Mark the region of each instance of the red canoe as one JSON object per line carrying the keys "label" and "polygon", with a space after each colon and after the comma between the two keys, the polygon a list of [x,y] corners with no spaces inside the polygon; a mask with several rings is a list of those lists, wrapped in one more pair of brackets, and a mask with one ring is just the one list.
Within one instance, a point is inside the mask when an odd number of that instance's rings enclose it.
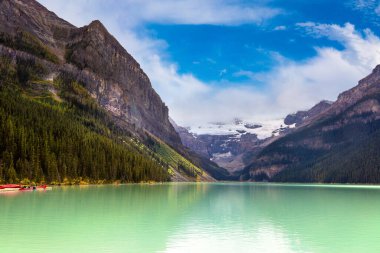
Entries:
{"label": "red canoe", "polygon": [[15,184],[7,184],[5,185],[0,185],[0,189],[11,188],[21,188],[21,185]]}
{"label": "red canoe", "polygon": [[46,185],[36,186],[24,186],[13,184],[8,184],[6,185],[0,185],[0,192],[8,192],[25,191],[39,191],[50,190],[53,188]]}

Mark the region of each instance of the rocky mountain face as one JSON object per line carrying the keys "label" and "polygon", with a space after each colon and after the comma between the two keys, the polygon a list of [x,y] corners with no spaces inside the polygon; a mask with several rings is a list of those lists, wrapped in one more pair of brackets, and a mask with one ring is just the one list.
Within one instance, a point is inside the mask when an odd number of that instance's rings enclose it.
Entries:
{"label": "rocky mountain face", "polygon": [[306,111],[299,111],[293,114],[288,114],[284,120],[285,125],[291,125],[295,124],[295,126],[299,127],[303,123],[311,120],[316,116],[320,114],[329,108],[330,108],[333,102],[324,100],[314,106],[310,109]]}
{"label": "rocky mountain face", "polygon": [[224,134],[220,135],[206,134],[196,134],[189,132],[189,130],[174,123],[173,125],[180,136],[183,144],[191,150],[200,155],[216,163],[221,167],[227,169],[231,175],[244,168],[246,164],[244,164],[243,159],[245,152],[251,152],[257,149],[264,141],[258,138],[256,134],[247,133],[242,131],[241,133],[237,132],[233,134]]}
{"label": "rocky mountain face", "polygon": [[181,139],[183,144],[187,149],[187,153],[191,156],[193,160],[197,161],[197,163],[215,178],[219,180],[222,180],[237,179],[232,177],[228,171],[228,168],[224,166],[217,161],[213,160],[210,154],[209,149],[210,143],[203,140],[196,135],[189,132],[189,130],[176,124],[171,118],[170,121],[179,135]]}
{"label": "rocky mountain face", "polygon": [[189,148],[196,153],[204,157],[209,158],[210,158],[208,150],[208,144],[202,141],[198,138],[194,134],[190,133],[188,129],[184,127],[182,127],[178,125],[172,120],[171,119],[172,124],[179,135],[184,146],[188,147]]}
{"label": "rocky mountain face", "polygon": [[234,135],[199,135],[198,139],[207,144],[208,153],[211,160],[215,162],[220,166],[225,168],[232,173],[241,170],[245,165],[243,159],[244,154],[249,151],[253,150],[260,146],[263,141],[257,138],[257,135],[248,133],[244,133],[238,136]]}
{"label": "rocky mountain face", "polygon": [[[319,113],[299,113],[298,115],[313,115],[301,121],[295,117],[288,118],[289,122],[301,125],[290,133],[274,141],[263,149],[251,160],[251,164],[244,169],[243,178],[249,180],[300,181],[325,182],[359,182],[366,183],[375,178],[374,174],[378,174],[375,154],[380,146],[379,142],[372,141],[378,138],[380,127],[380,66],[377,66],[370,75],[360,81],[357,86],[339,95],[338,100],[329,106],[329,103],[319,104],[315,108],[322,108],[322,110],[313,110]],[[357,163],[362,160],[362,164]]]}
{"label": "rocky mountain face", "polygon": [[[52,60],[58,65],[54,68],[59,70],[63,69],[75,79],[83,83],[93,97],[123,125],[133,130],[143,130],[151,133],[173,146],[181,146],[181,140],[170,123],[168,117],[168,109],[154,90],[147,76],[133,58],[106,29],[99,21],[94,21],[86,27],[78,28],[61,19],[34,0],[1,0],[0,5],[0,39],[6,46],[10,44],[19,45],[31,51],[41,47],[50,53],[43,53],[49,61],[49,55],[58,56]],[[56,76],[60,72],[51,72],[46,75]]]}
{"label": "rocky mountain face", "polygon": [[159,96],[152,87],[148,77],[143,71],[140,66],[116,40],[115,38],[110,35],[102,24],[98,21],[94,21],[89,25],[73,31],[70,37],[70,41],[66,46],[66,57],[67,61],[72,63],[82,70],[89,69],[101,77],[104,81],[97,83],[89,83],[88,88],[92,95],[98,100],[101,105],[109,111],[117,118],[133,124],[135,128],[146,130],[174,146],[180,145],[180,139],[169,121],[168,113],[168,109]]}

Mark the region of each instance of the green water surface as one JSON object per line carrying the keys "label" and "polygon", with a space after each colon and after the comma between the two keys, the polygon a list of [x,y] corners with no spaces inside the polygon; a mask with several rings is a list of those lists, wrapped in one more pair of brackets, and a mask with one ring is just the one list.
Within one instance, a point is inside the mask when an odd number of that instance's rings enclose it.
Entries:
{"label": "green water surface", "polygon": [[160,185],[81,186],[65,187],[55,187],[52,191],[42,192],[26,192],[14,194],[0,194],[0,253],[29,252],[116,252],[207,252],[272,252],[380,252],[380,187],[370,186],[334,186],[312,185],[237,183],[169,183]]}

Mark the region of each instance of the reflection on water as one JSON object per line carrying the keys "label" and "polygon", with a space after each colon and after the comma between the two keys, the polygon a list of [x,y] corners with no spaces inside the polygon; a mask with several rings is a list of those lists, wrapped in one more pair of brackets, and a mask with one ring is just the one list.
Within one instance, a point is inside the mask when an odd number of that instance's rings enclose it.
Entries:
{"label": "reflection on water", "polygon": [[137,185],[66,187],[56,188],[48,192],[32,192],[9,195],[0,194],[0,252],[184,252],[372,252],[380,252],[380,187],[330,187],[303,185],[278,185],[245,183],[181,184],[172,183],[160,185]]}

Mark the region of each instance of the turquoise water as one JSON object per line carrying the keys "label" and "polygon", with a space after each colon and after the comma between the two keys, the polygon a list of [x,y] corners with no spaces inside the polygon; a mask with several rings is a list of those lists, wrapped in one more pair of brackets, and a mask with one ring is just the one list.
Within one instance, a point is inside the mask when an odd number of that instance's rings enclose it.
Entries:
{"label": "turquoise water", "polygon": [[28,192],[13,194],[0,194],[0,253],[20,252],[145,252],[271,252],[380,252],[380,187],[337,186],[236,183],[202,183],[198,184],[173,183],[160,185],[138,185],[67,187],[55,187],[52,191],[42,192]]}

